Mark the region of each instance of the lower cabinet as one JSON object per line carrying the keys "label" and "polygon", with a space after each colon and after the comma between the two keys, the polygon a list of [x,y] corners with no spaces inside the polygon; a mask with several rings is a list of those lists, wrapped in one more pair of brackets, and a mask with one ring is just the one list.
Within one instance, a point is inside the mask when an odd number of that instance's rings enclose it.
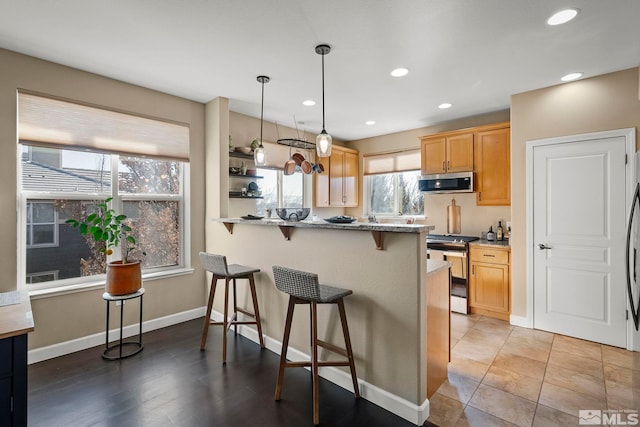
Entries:
{"label": "lower cabinet", "polygon": [[21,334],[16,336],[0,339],[0,426],[27,426],[27,334]]}
{"label": "lower cabinet", "polygon": [[492,248],[470,245],[470,260],[469,303],[471,313],[476,313],[508,321],[510,313],[510,249],[499,247]]}

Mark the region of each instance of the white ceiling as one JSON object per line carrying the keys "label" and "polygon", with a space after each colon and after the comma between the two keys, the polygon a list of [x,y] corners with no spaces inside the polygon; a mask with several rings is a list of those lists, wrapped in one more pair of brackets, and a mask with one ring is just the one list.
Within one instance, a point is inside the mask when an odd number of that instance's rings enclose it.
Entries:
{"label": "white ceiling", "polygon": [[[509,108],[510,95],[561,83],[558,78],[572,71],[582,71],[585,78],[640,65],[640,0],[218,0],[0,0],[0,47],[205,103],[219,96],[230,98],[230,110],[260,117],[260,86],[255,77],[263,73],[272,79],[265,87],[265,119],[294,127],[294,116],[299,128],[316,134],[321,128],[321,58],[313,48],[320,43],[331,44],[332,52],[325,57],[326,83],[326,130],[336,138],[350,140],[422,127],[449,120]],[[578,7],[582,12],[568,24],[550,28],[545,22],[551,14],[566,7]],[[411,71],[405,78],[392,78],[388,72],[401,65]],[[442,101],[454,104],[448,111],[436,108]],[[301,102],[306,99],[318,101],[314,107],[304,107]],[[365,120],[376,120],[376,126],[365,126]]]}

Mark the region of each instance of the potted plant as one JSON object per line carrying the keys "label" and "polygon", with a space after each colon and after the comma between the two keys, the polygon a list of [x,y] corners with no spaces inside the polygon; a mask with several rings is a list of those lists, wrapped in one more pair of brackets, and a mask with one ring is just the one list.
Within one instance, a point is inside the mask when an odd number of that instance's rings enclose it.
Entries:
{"label": "potted plant", "polygon": [[105,287],[107,292],[113,295],[125,295],[135,292],[140,289],[142,283],[141,278],[141,260],[132,258],[135,254],[146,255],[146,253],[137,248],[135,236],[131,235],[132,228],[124,222],[128,216],[121,214],[117,214],[114,209],[109,208],[108,204],[113,198],[109,198],[97,205],[97,212],[89,214],[85,220],[67,219],[66,223],[78,229],[81,235],[92,237],[98,243],[105,243],[99,250],[107,256],[113,254],[113,248],[121,246],[122,259],[108,262]]}

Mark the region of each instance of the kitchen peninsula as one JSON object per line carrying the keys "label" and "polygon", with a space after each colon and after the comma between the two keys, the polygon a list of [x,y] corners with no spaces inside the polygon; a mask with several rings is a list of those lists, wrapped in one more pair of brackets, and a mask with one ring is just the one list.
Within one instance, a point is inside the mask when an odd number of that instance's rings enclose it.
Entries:
{"label": "kitchen peninsula", "polygon": [[[229,263],[239,263],[261,269],[256,281],[263,330],[268,348],[279,354],[287,305],[287,296],[275,289],[271,267],[277,265],[317,273],[321,283],[350,289],[354,292],[345,302],[354,353],[363,397],[417,424],[422,424],[428,415],[427,384],[427,311],[432,301],[428,301],[427,288],[426,235],[434,227],[426,225],[353,223],[349,224],[331,224],[321,221],[248,220],[233,218],[220,218],[209,222],[210,251],[225,255]],[[293,360],[309,357],[309,317],[303,314],[296,314],[290,342],[289,358]],[[328,312],[329,307],[321,306],[319,312],[319,336],[338,345],[343,344],[339,322]],[[321,369],[321,375],[346,388],[351,388],[348,370]],[[239,305],[250,304],[250,294],[239,294]],[[244,328],[243,334],[257,341],[255,329]],[[222,312],[222,298],[217,295],[213,309]]]}

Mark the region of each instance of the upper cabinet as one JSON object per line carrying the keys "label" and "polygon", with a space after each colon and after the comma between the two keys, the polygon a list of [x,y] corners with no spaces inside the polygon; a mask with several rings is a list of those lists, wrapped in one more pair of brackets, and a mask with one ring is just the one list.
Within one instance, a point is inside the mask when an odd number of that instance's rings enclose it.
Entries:
{"label": "upper cabinet", "polygon": [[468,133],[451,133],[422,137],[421,140],[421,167],[423,175],[444,173],[472,171],[474,158],[474,132]]}
{"label": "upper cabinet", "polygon": [[475,162],[476,204],[484,206],[510,205],[510,128],[508,123],[505,127],[481,131],[475,133]]}
{"label": "upper cabinet", "polygon": [[328,158],[319,158],[318,161],[323,164],[325,171],[320,174],[315,174],[315,207],[358,207],[358,198],[359,156],[357,151],[333,145],[332,149],[332,155]]}
{"label": "upper cabinet", "polygon": [[510,122],[504,122],[454,131],[450,131],[421,137],[421,167],[423,175],[475,171],[475,188],[477,205],[487,206],[510,205]]}

